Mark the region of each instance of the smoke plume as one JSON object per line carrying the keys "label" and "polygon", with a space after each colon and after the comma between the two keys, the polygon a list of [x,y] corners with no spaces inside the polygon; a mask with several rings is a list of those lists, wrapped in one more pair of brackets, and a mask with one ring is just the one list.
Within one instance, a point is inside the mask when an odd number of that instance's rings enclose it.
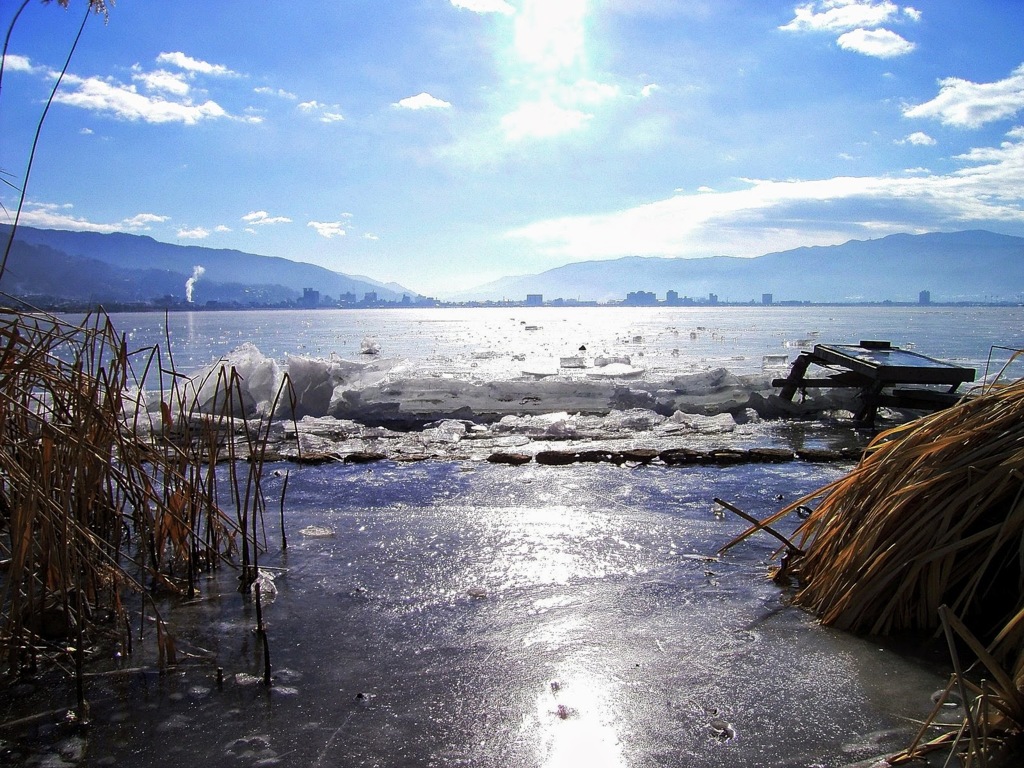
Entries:
{"label": "smoke plume", "polygon": [[205,272],[205,268],[199,265],[194,266],[192,276],[187,280],[185,286],[186,300],[189,304],[193,302],[193,292],[195,284]]}

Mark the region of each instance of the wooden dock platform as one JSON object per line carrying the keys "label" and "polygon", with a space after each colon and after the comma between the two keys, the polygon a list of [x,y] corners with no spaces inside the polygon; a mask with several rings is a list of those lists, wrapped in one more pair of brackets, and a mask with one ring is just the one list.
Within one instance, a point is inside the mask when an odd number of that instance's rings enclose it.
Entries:
{"label": "wooden dock platform", "polygon": [[[872,425],[878,408],[882,406],[934,411],[953,405],[961,398],[956,389],[963,383],[975,381],[976,371],[893,346],[887,341],[862,341],[857,344],[816,344],[812,351],[803,353],[794,361],[787,377],[773,380],[773,386],[781,387],[780,398],[792,400],[796,392],[812,388],[839,387],[860,389],[861,406],[854,417],[857,422]],[[807,371],[813,364],[826,372],[817,378],[807,377]]]}

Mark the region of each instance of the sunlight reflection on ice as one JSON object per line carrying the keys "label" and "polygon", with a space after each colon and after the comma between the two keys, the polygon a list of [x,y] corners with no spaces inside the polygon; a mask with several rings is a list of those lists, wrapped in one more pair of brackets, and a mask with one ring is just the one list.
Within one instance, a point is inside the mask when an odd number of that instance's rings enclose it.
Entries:
{"label": "sunlight reflection on ice", "polygon": [[613,572],[620,572],[625,564],[619,551],[621,539],[612,520],[608,516],[576,507],[558,506],[514,508],[492,519],[487,537],[493,543],[495,558],[488,564],[485,578],[493,585],[509,588],[537,585],[566,584],[573,580],[603,577]]}
{"label": "sunlight reflection on ice", "polygon": [[549,688],[538,695],[536,701],[535,723],[524,722],[524,727],[534,731],[540,764],[548,768],[580,766],[613,768],[626,765],[618,732],[615,725],[618,718],[611,703],[614,697],[610,682],[597,676],[583,666],[572,665],[559,680],[551,682]]}

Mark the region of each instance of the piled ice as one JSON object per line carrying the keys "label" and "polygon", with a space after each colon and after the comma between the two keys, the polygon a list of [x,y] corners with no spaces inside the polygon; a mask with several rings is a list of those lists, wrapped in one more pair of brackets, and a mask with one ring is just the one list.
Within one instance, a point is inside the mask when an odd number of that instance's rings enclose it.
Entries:
{"label": "piled ice", "polygon": [[[231,370],[237,374],[233,391],[245,416],[272,415],[278,418],[329,417],[369,425],[406,429],[437,423],[431,441],[457,442],[464,431],[463,423],[506,424],[508,419],[542,418],[544,430],[553,433],[575,430],[571,416],[629,414],[625,419],[674,419],[678,429],[686,429],[688,414],[746,420],[749,413],[765,418],[798,411],[801,407],[776,398],[768,374],[736,375],[723,368],[689,374],[656,375],[633,367],[626,359],[606,359],[582,376],[550,375],[539,378],[527,374],[515,379],[483,381],[423,374],[399,361],[370,355],[358,361],[290,355],[282,365],[261,353],[252,343],[245,343],[192,379],[199,411],[213,413],[221,410]],[[834,407],[838,404],[818,398],[816,407]]]}

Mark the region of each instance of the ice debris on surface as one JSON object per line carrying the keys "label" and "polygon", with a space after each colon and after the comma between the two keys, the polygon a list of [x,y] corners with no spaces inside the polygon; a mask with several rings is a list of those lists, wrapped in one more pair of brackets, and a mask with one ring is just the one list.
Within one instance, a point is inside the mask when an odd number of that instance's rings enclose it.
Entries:
{"label": "ice debris on surface", "polygon": [[[723,368],[690,373],[644,371],[635,378],[591,378],[590,371],[633,369],[625,359],[606,359],[582,373],[571,369],[552,376],[485,380],[425,374],[407,361],[371,356],[358,360],[288,355],[283,364],[261,353],[255,345],[246,342],[190,379],[199,413],[222,413],[230,371],[238,375],[230,396],[236,399],[235,412],[249,418],[271,418],[283,458],[298,458],[313,464],[318,461],[370,462],[384,457],[411,460],[433,457],[486,458],[492,453],[523,449],[541,441],[581,444],[597,441],[631,441],[629,449],[691,447],[719,435],[741,440],[765,418],[836,411],[847,404],[832,395],[816,395],[810,405],[778,399],[765,373],[737,375]],[[153,427],[160,427],[159,398],[144,392],[136,398],[146,402]]]}
{"label": "ice debris on surface", "polygon": [[[248,416],[263,415],[291,418],[291,398],[278,395],[286,373],[294,394],[295,418],[329,416],[358,422],[409,428],[447,419],[495,422],[506,416],[536,415],[557,412],[608,414],[613,411],[641,408],[666,416],[679,412],[708,416],[752,410],[762,418],[801,411],[801,406],[776,398],[769,375],[761,373],[737,375],[723,368],[691,373],[659,372],[633,367],[626,358],[599,359],[600,364],[582,371],[537,367],[532,374],[510,379],[482,380],[425,374],[399,360],[372,356],[358,361],[290,355],[282,365],[260,352],[254,344],[245,343],[192,378],[198,410],[207,414],[220,411],[226,389],[221,372],[233,369],[239,376],[242,413]],[[816,397],[817,407],[837,407],[833,399]]]}

